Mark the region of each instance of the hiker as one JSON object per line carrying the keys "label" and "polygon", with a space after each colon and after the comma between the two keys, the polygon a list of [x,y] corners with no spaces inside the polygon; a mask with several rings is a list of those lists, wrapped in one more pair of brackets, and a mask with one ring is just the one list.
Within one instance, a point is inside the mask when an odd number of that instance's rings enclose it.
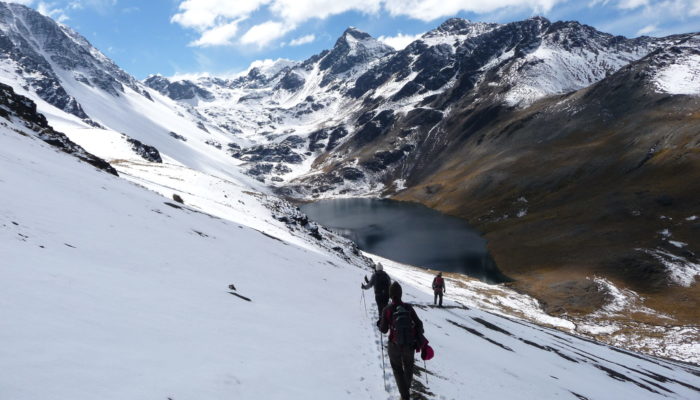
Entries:
{"label": "hiker", "polygon": [[391,283],[391,279],[385,271],[383,271],[383,267],[381,263],[377,263],[375,270],[369,281],[365,275],[365,282],[367,282],[360,287],[365,290],[374,287],[375,299],[379,316],[381,317],[381,313],[388,303],[389,299],[389,287]]}
{"label": "hiker", "polygon": [[402,302],[402,288],[398,282],[392,282],[389,292],[392,303],[383,310],[379,324],[381,333],[389,333],[388,356],[402,400],[408,400],[410,395],[410,389],[413,376],[414,356],[419,339],[423,333],[423,325],[412,306]]}
{"label": "hiker", "polygon": [[434,305],[438,305],[438,296],[439,298],[439,307],[442,307],[443,295],[445,292],[445,282],[442,277],[442,273],[440,271],[432,282],[432,286],[434,293]]}

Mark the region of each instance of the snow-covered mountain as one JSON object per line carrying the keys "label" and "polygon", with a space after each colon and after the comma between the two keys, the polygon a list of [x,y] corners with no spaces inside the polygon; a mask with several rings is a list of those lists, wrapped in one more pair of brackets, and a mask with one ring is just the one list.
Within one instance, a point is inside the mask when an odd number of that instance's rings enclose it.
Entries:
{"label": "snow-covered mountain", "polygon": [[[609,35],[575,22],[551,22],[540,17],[502,25],[451,19],[399,52],[363,33],[350,27],[331,49],[303,61],[260,62],[240,77],[175,79],[154,75],[142,82],[133,79],[73,30],[21,5],[0,3],[0,81],[34,102],[47,123],[31,130],[50,129],[85,159],[106,160],[124,178],[170,199],[177,195],[187,206],[168,200],[165,211],[214,215],[222,225],[248,226],[334,261],[341,252],[351,276],[363,261],[352,246],[307,220],[271,193],[305,199],[356,195],[389,196],[419,202],[464,217],[486,233],[497,261],[522,283],[517,289],[538,297],[548,312],[580,322],[575,331],[629,347],[640,339],[626,334],[630,326],[663,339],[638,350],[697,362],[697,345],[668,352],[666,338],[673,336],[673,345],[697,337],[697,267],[696,203],[691,202],[696,174],[698,69],[697,35],[628,39]],[[613,316],[602,313],[619,288],[633,290],[628,298],[652,300],[654,311],[640,316],[624,307]],[[600,325],[624,316],[614,336],[598,336]],[[213,235],[194,227],[194,235],[180,226],[172,230],[188,235],[226,237],[225,228]],[[669,277],[681,269],[690,286],[669,285]],[[216,263],[232,260],[231,251],[248,251],[237,246],[211,258]],[[595,309],[576,307],[594,292]],[[290,267],[306,260],[289,256],[281,265]],[[189,237],[173,238],[172,242],[184,248]],[[45,147],[26,141],[22,151]],[[558,267],[578,268],[567,272],[563,283]],[[135,239],[124,250],[145,238],[127,230]],[[168,265],[181,266],[175,252]],[[671,197],[679,209],[665,208]],[[116,210],[116,203],[106,202],[105,207]],[[218,254],[218,244],[206,250]],[[334,241],[315,242],[330,235]],[[87,199],[94,194],[78,190]]]}
{"label": "snow-covered mountain", "polygon": [[33,100],[41,113],[45,115],[52,126],[95,154],[111,161],[118,159],[124,161],[166,161],[224,175],[234,173],[230,167],[236,162],[222,148],[230,142],[228,133],[214,127],[206,127],[201,120],[187,113],[187,108],[149,88],[123,71],[79,34],[31,9],[18,4],[0,3],[0,40],[2,47],[0,54],[0,81],[14,88],[16,92]]}
{"label": "snow-covered mountain", "polygon": [[[421,137],[438,122],[451,117],[454,105],[467,98],[477,102],[494,101],[507,107],[524,108],[539,99],[581,89],[599,81],[622,67],[678,39],[674,37],[629,39],[600,32],[591,27],[574,22],[553,22],[537,17],[504,25],[472,22],[457,18],[449,20],[400,51],[394,51],[365,33],[349,28],[337,41],[334,48],[298,63],[282,60],[266,74],[254,67],[247,75],[234,79],[204,78],[180,81],[154,75],[145,81],[147,85],[190,107],[191,113],[205,118],[208,123],[248,140],[253,145],[230,151],[235,157],[250,163],[249,172],[263,181],[285,187],[283,193],[297,197],[379,193],[392,187],[385,171],[395,169],[397,161],[419,150]],[[402,129],[401,144],[392,146],[366,146],[394,126]],[[315,181],[310,185],[298,184],[306,181],[305,175]],[[331,176],[316,174],[331,169]],[[342,143],[349,143],[341,150],[335,151]]]}
{"label": "snow-covered mountain", "polygon": [[[251,189],[243,182],[207,175],[187,176],[183,169],[168,177],[175,166],[142,166],[142,178],[177,186],[186,204],[173,201],[93,167],[43,141],[27,117],[31,102],[6,90],[0,92],[5,107],[0,127],[0,250],[4,256],[0,272],[0,360],[2,397],[18,400],[43,398],[100,399],[148,398],[277,399],[318,397],[384,399],[398,394],[387,366],[382,371],[383,341],[374,325],[375,308],[361,301],[358,284],[368,270],[367,260],[346,240],[313,225],[288,204]],[[564,332],[472,308],[475,300],[492,291],[484,285],[459,285],[450,279],[456,293],[445,309],[431,308],[425,272],[383,260],[392,275],[404,283],[405,298],[415,303],[437,355],[426,367],[418,366],[413,388],[417,398],[550,398],[563,396],[585,398],[693,399],[700,392],[698,367],[640,355],[573,336]],[[568,322],[547,317],[514,292],[502,298],[540,315],[547,324],[566,329]],[[201,211],[214,210],[219,217]]]}

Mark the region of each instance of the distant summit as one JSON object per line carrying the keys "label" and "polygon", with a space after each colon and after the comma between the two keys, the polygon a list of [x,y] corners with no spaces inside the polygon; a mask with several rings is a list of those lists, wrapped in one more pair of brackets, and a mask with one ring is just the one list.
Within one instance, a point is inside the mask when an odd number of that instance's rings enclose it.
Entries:
{"label": "distant summit", "polygon": [[321,61],[319,66],[321,70],[328,70],[332,74],[338,74],[349,71],[350,69],[377,59],[394,52],[393,48],[379,41],[368,34],[351,27],[345,30],[344,32],[336,42],[333,48]]}

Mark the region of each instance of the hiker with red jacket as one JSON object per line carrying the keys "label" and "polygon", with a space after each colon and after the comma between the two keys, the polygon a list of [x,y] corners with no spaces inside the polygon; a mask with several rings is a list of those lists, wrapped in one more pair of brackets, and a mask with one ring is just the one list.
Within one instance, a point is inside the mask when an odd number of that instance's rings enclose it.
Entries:
{"label": "hiker with red jacket", "polygon": [[401,302],[402,288],[398,282],[393,282],[390,287],[389,292],[392,303],[384,308],[379,323],[381,333],[389,333],[388,354],[390,362],[402,400],[408,400],[410,396],[410,388],[413,377],[414,355],[422,337],[423,331],[423,324],[410,304]]}
{"label": "hiker with red jacket", "polygon": [[374,287],[375,299],[379,315],[381,318],[381,311],[387,306],[389,299],[389,287],[391,283],[391,280],[388,274],[384,271],[381,263],[377,263],[375,270],[369,281],[365,275],[365,282],[367,282],[360,287],[365,290]]}
{"label": "hiker with red jacket", "polygon": [[442,273],[440,271],[432,282],[432,286],[434,293],[434,305],[438,304],[438,296],[439,298],[439,307],[442,307],[443,295],[445,292],[445,282],[442,277]]}

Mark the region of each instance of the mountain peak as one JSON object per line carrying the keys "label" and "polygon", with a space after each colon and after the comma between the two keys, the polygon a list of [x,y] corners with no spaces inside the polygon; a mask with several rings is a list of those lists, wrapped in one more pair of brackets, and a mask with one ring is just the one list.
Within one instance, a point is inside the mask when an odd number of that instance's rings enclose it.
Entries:
{"label": "mountain peak", "polygon": [[320,66],[322,70],[330,69],[331,74],[336,74],[345,72],[360,64],[366,63],[380,58],[385,55],[395,51],[394,49],[376,39],[367,33],[359,30],[353,27],[349,27],[343,33],[336,42],[333,48],[321,61]]}
{"label": "mountain peak", "polygon": [[373,39],[373,37],[367,33],[358,29],[354,27],[350,26],[343,33],[339,39],[347,39],[348,35],[356,39],[361,40]]}
{"label": "mountain peak", "polygon": [[468,28],[472,23],[471,21],[466,19],[454,17],[448,19],[436,28],[438,30],[449,32],[459,31]]}

